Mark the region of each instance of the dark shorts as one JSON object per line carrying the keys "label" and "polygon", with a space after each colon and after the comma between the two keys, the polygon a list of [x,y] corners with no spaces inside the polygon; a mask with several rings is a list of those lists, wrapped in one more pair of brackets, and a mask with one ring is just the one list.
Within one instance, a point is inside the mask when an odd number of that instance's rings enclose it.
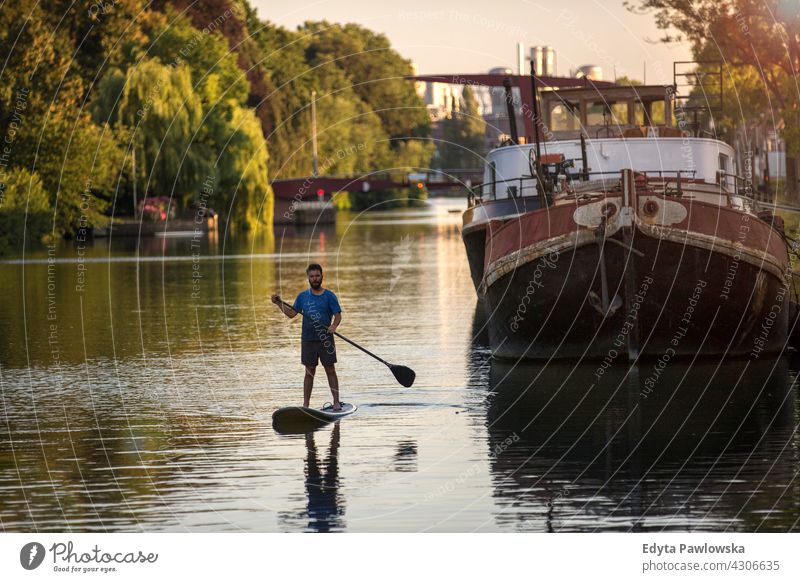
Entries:
{"label": "dark shorts", "polygon": [[315,366],[321,362],[323,366],[329,366],[337,363],[335,344],[333,338],[325,341],[301,341],[301,360],[303,365],[308,366]]}

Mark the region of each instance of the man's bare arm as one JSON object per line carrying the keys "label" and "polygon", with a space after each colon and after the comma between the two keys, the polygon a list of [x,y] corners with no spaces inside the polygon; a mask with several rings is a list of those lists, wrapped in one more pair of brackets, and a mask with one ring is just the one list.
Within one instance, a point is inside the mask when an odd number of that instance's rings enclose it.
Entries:
{"label": "man's bare arm", "polygon": [[342,318],[342,317],[341,313],[338,313],[334,315],[332,323],[329,327],[328,329],[329,333],[334,333],[338,327],[341,322]]}
{"label": "man's bare arm", "polygon": [[278,306],[279,310],[281,310],[287,317],[292,318],[296,317],[299,313],[291,307],[283,303],[280,295],[275,294],[271,296],[272,302]]}

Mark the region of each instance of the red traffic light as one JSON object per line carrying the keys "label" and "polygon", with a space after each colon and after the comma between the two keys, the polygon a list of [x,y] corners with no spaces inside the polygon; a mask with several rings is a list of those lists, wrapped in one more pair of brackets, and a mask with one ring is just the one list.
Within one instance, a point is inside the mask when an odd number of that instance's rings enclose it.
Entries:
{"label": "red traffic light", "polygon": [[316,192],[317,196],[320,198],[322,198],[323,197],[325,193],[324,189],[318,189]]}

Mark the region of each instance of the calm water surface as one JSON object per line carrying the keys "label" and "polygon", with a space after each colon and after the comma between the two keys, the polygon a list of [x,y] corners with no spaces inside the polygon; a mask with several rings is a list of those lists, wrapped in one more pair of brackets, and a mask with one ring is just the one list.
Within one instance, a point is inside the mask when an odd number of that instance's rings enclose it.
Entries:
{"label": "calm water surface", "polygon": [[[67,242],[54,250],[36,249],[0,263],[0,513],[2,531],[510,531],[687,530],[796,531],[800,514],[798,411],[795,365],[791,360],[670,364],[647,399],[639,393],[652,368],[611,368],[596,382],[597,364],[520,365],[492,362],[482,327],[485,319],[472,289],[459,230],[459,201],[441,202],[424,209],[340,216],[336,227],[278,230],[274,237],[222,236],[193,248],[191,238],[98,241],[83,253]],[[386,368],[340,341],[338,367],[344,400],[360,404],[357,415],[309,434],[280,435],[270,425],[274,408],[301,402],[300,325],[283,317],[267,298],[277,290],[289,299],[305,287],[304,267],[313,260],[325,266],[325,284],[338,294],[345,313],[340,331],[392,362],[414,367],[418,377],[413,389],[400,388]],[[318,379],[312,403],[320,406],[330,397],[323,373]]]}

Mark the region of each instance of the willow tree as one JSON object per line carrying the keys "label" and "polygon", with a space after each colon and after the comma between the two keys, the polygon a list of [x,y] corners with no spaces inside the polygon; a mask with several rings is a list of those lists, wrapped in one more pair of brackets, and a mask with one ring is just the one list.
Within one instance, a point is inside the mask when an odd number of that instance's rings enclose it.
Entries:
{"label": "willow tree", "polygon": [[[193,93],[199,97],[202,108],[202,120],[194,130],[191,148],[200,158],[208,161],[203,168],[203,187],[195,191],[195,200],[209,194],[209,184],[213,184],[211,198],[202,202],[214,207],[225,219],[241,226],[252,227],[257,218],[271,223],[273,202],[267,168],[269,157],[260,121],[250,102],[251,88],[247,72],[240,67],[236,54],[222,31],[227,30],[237,38],[241,37],[241,9],[235,9],[231,1],[191,3],[192,20],[167,5],[162,13],[152,14],[147,27],[152,40],[146,46],[147,54],[158,58],[163,62],[187,67],[190,71]],[[211,18],[218,8],[226,18]]]}
{"label": "willow tree", "polygon": [[199,96],[193,91],[189,69],[185,66],[170,67],[155,59],[147,59],[123,72],[118,69],[111,71],[100,84],[94,107],[96,119],[110,124],[128,138],[131,170],[135,165],[136,170],[132,177],[140,192],[152,195],[175,195],[183,202],[198,190],[212,162],[209,152],[200,147],[193,147],[193,138],[203,116],[203,107]]}
{"label": "willow tree", "polygon": [[105,77],[94,105],[97,118],[106,120],[129,138],[131,150],[136,152],[136,183],[139,191],[151,194],[173,196],[182,207],[200,201],[219,212],[224,220],[247,227],[259,217],[271,222],[273,201],[266,168],[268,153],[260,125],[252,110],[245,104],[248,92],[246,80],[228,56],[223,39],[218,35],[208,35],[195,30],[184,20],[158,22],[167,28],[156,27],[154,37],[171,41],[150,45],[148,52],[161,56],[147,59],[125,71],[116,70]]}
{"label": "willow tree", "polygon": [[216,199],[224,204],[220,211],[232,220],[233,224],[251,228],[259,221],[271,226],[273,218],[273,194],[267,179],[268,152],[262,132],[261,123],[252,109],[234,107],[231,111],[232,116],[225,130],[229,133],[219,158],[219,195]]}

